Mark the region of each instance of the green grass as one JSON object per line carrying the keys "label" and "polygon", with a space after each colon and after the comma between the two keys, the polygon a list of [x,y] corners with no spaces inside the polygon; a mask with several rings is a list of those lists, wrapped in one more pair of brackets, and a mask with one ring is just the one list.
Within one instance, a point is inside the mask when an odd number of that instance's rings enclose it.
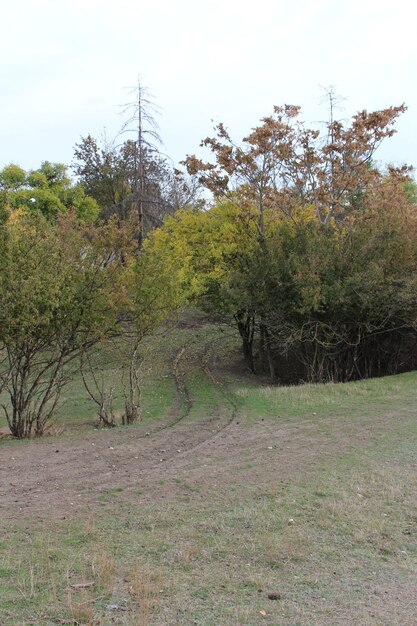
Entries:
{"label": "green grass", "polygon": [[[155,420],[168,415],[175,410],[182,401],[178,396],[172,372],[172,361],[183,343],[188,337],[184,331],[173,329],[168,334],[162,333],[151,339],[147,338],[142,344],[143,364],[141,370],[142,399],[141,414],[143,420]],[[53,424],[70,430],[91,430],[92,425],[97,421],[97,405],[88,397],[80,374],[75,374],[70,383],[65,386]],[[103,347],[95,351],[92,358],[98,372],[97,377],[99,381],[103,380],[105,388],[115,387],[114,405],[115,411],[121,411],[124,405],[123,386],[121,365],[125,362],[126,351],[122,341],[118,344],[108,347]],[[6,419],[0,409],[0,427],[6,427]],[[8,401],[4,392],[0,398],[2,402]],[[87,380],[91,383],[91,376],[87,376]]]}
{"label": "green grass", "polygon": [[[349,455],[336,455],[321,464],[307,477],[291,482],[276,476],[263,488],[245,487],[243,477],[225,491],[213,489],[205,499],[182,479],[176,481],[194,497],[186,502],[180,495],[170,500],[169,505],[156,498],[152,504],[138,506],[131,502],[109,503],[106,510],[77,522],[48,524],[40,530],[8,529],[0,550],[0,590],[2,601],[2,618],[6,625],[46,624],[67,623],[82,609],[89,609],[102,624],[111,624],[107,606],[114,603],[127,609],[119,617],[122,624],[197,624],[207,626],[235,624],[270,624],[412,624],[395,620],[396,607],[384,606],[387,613],[383,621],[372,620],[367,607],[360,604],[363,587],[372,587],[376,603],[394,585],[397,591],[412,584],[417,553],[414,537],[417,521],[417,513],[410,456],[415,456],[415,449],[408,430],[395,436],[388,447],[386,439],[370,447],[365,462],[360,451]],[[353,611],[346,604],[355,599],[354,621],[343,621],[337,611]],[[73,590],[69,601],[67,585],[95,584],[82,592]],[[150,613],[140,623],[141,605]],[[268,593],[280,594],[279,601],[268,600]],[[134,584],[135,594],[127,591]]]}
{"label": "green grass", "polygon": [[405,374],[346,383],[316,385],[308,384],[297,386],[257,386],[253,383],[243,385],[237,381],[232,381],[231,386],[237,402],[242,411],[247,411],[249,416],[254,415],[255,419],[260,416],[274,419],[298,416],[309,416],[324,415],[333,413],[342,414],[347,413],[350,417],[355,414],[374,411],[376,407],[387,408],[394,407],[396,403],[411,403],[416,399],[417,379],[417,372],[412,372]]}
{"label": "green grass", "polygon": [[[241,415],[255,421],[259,417],[277,419],[302,416],[314,420],[316,415],[334,414],[354,416],[369,411],[388,408],[398,402],[410,403],[414,401],[417,384],[417,372],[412,372],[401,375],[341,384],[286,386],[270,386],[263,380],[246,373],[231,375],[230,368],[237,372],[236,364],[241,362],[239,339],[232,330],[207,324],[196,328],[173,328],[156,336],[145,340],[142,347],[143,361],[141,372],[142,398],[141,415],[143,421],[153,421],[181,412],[189,412],[189,418],[198,421],[215,412],[221,404],[230,409],[230,402],[224,396],[223,390],[214,384],[205,370],[205,362],[209,362],[215,352],[219,379],[227,384],[229,395],[237,406]],[[86,392],[80,376],[76,374],[71,383],[65,387],[56,418],[55,424],[68,430],[90,430],[97,418],[97,408]],[[121,411],[124,403],[121,367],[125,353],[122,343],[114,347],[102,349],[96,353],[95,360],[106,387],[115,386],[115,409]],[[178,391],[173,370],[173,361],[182,348],[186,348],[177,365],[193,401],[193,405],[190,412],[184,397]],[[4,415],[0,412],[0,426],[6,427]]]}

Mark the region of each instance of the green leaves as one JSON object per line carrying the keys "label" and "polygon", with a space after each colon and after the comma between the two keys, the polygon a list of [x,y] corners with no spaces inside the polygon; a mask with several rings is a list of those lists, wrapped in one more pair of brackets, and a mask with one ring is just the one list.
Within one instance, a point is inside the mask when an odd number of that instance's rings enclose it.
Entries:
{"label": "green leaves", "polygon": [[84,188],[79,184],[73,185],[67,175],[67,169],[64,165],[44,162],[38,170],[34,170],[27,173],[16,165],[12,164],[4,168],[0,173],[1,201],[2,206],[14,210],[22,209],[28,212],[39,212],[50,221],[56,221],[60,215],[73,211],[79,220],[92,222],[97,218],[99,211],[98,203],[92,198],[86,196]]}
{"label": "green leaves", "polygon": [[72,215],[67,215],[52,223],[40,212],[29,212],[18,208],[0,228],[0,379],[10,402],[3,407],[12,434],[17,437],[27,437],[34,431],[39,435],[43,433],[46,424],[53,416],[60,393],[69,376],[70,366],[81,353],[116,330],[117,316],[123,306],[123,294],[125,282],[125,273],[120,254],[116,254],[116,244],[120,246],[120,234],[113,223],[91,227],[82,224]]}

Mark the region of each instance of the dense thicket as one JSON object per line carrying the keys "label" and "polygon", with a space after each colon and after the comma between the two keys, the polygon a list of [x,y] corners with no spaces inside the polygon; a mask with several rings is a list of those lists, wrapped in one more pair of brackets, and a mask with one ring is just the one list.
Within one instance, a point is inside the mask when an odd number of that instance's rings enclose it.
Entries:
{"label": "dense thicket", "polygon": [[324,225],[317,221],[313,207],[305,207],[293,212],[291,221],[269,209],[264,212],[264,236],[259,240],[258,217],[255,211],[248,218],[231,202],[220,204],[206,212],[181,211],[148,239],[145,249],[149,263],[159,265],[161,279],[184,300],[200,304],[217,320],[235,324],[241,336],[244,356],[251,371],[267,371],[273,377],[285,382],[314,381],[340,381],[404,371],[416,366],[417,280],[417,240],[415,208],[409,201],[401,179],[387,177],[367,201],[365,207],[354,213],[342,224],[332,221]]}
{"label": "dense thicket", "polygon": [[[195,272],[204,276],[201,301],[223,318],[232,317],[241,335],[245,359],[251,369],[268,371],[272,379],[291,381],[341,381],[403,371],[416,366],[416,258],[417,248],[414,186],[407,167],[381,171],[372,160],[376,147],[394,132],[392,124],[405,107],[392,107],[383,111],[358,113],[348,126],[330,119],[322,138],[318,130],[307,129],[299,118],[299,107],[279,107],[244,139],[241,146],[235,145],[223,125],[217,127],[217,137],[202,142],[212,150],[216,162],[204,162],[193,156],[185,160],[190,173],[199,174],[201,180],[216,196],[224,225],[235,222],[240,240],[232,254],[221,244],[226,266],[219,279],[206,269],[216,260],[207,261],[207,253],[200,258],[191,243],[191,257],[196,259]],[[223,198],[229,198],[229,208],[220,205]],[[194,229],[202,230],[197,217]],[[234,208],[234,218],[230,213],[230,202]],[[206,227],[212,218],[205,218]]]}

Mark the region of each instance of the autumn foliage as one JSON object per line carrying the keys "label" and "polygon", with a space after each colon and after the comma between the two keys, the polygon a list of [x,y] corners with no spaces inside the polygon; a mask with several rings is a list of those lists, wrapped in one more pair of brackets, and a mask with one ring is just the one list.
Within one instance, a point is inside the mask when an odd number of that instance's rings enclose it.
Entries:
{"label": "autumn foliage", "polygon": [[[393,135],[396,118],[405,110],[404,105],[374,112],[361,111],[346,124],[334,119],[333,99],[330,93],[330,121],[321,128],[308,128],[301,119],[299,106],[279,106],[237,145],[223,124],[217,126],[216,135],[201,142],[211,155],[208,161],[190,155],[184,162],[194,186],[196,178],[215,198],[208,210],[196,197],[176,172],[169,210],[160,213],[161,227],[143,230],[145,198],[138,185],[137,143],[126,142],[122,151],[102,152],[90,137],[76,149],[82,183],[73,184],[67,177],[65,166],[44,162],[40,169],[28,172],[12,164],[0,171],[0,389],[2,409],[14,437],[41,435],[54,415],[63,388],[80,366],[88,393],[98,406],[98,418],[101,425],[114,426],[115,418],[103,389],[94,391],[83,368],[90,364],[89,349],[100,342],[124,338],[129,383],[122,423],[130,423],[140,416],[140,347],[142,339],[187,304],[199,304],[217,321],[234,325],[241,338],[244,361],[253,373],[265,373],[274,381],[294,383],[344,381],[405,371],[417,367],[417,191],[408,166],[379,168],[373,157],[380,143]],[[151,168],[157,177],[158,199],[163,198],[161,168]],[[177,203],[186,205],[172,214]],[[96,199],[86,196],[85,185]]]}
{"label": "autumn foliage", "polygon": [[191,155],[185,162],[190,173],[198,174],[202,183],[214,194],[220,207],[226,198],[236,207],[236,219],[252,243],[242,245],[221,281],[208,287],[204,300],[226,317],[230,310],[242,338],[244,356],[251,370],[267,370],[272,378],[287,381],[339,381],[397,372],[416,367],[416,208],[409,167],[379,169],[372,158],[379,144],[394,133],[394,121],[406,108],[401,106],[371,113],[363,111],[354,116],[348,126],[331,118],[322,132],[306,128],[300,117],[299,106],[274,107],[274,112],[236,146],[222,123],[217,128],[216,137],[204,140],[201,144],[211,150],[214,160],[205,162]]}

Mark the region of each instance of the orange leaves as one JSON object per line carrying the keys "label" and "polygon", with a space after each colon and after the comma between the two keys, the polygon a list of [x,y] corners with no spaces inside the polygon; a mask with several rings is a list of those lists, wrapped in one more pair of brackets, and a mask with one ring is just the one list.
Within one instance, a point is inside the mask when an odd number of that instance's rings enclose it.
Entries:
{"label": "orange leaves", "polygon": [[393,126],[398,116],[406,110],[403,105],[369,113],[365,110],[355,115],[348,125],[333,119],[333,114],[321,133],[317,128],[306,128],[300,118],[300,107],[292,105],[274,106],[272,115],[263,118],[260,125],[243,138],[241,147],[234,143],[224,125],[220,123],[216,128],[216,136],[204,140],[201,145],[210,149],[214,157],[215,163],[205,162],[193,156],[187,158],[184,162],[190,174],[200,174],[200,182],[217,197],[233,195],[233,202],[241,202],[243,207],[249,198],[261,216],[265,209],[281,212],[283,216],[291,218],[294,208],[302,203],[315,206],[316,220],[323,223],[346,216],[358,189],[364,190],[375,187],[382,175],[371,163],[374,152],[382,141],[393,134]]}

